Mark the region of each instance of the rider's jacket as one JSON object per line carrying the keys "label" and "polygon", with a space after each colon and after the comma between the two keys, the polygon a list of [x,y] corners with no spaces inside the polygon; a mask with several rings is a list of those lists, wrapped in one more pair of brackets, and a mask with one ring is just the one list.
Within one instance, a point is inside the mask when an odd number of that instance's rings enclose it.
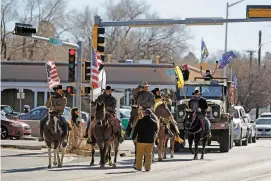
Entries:
{"label": "rider's jacket", "polygon": [[98,97],[95,102],[97,103],[101,103],[105,104],[106,108],[106,110],[110,112],[115,113],[116,105],[117,102],[115,98],[110,94],[111,95],[106,95],[106,93],[103,94],[99,96]]}
{"label": "rider's jacket", "polygon": [[50,108],[50,110],[58,112],[59,115],[62,115],[64,112],[65,107],[67,103],[67,99],[64,94],[62,95],[56,94],[58,93],[53,93],[48,99],[45,105],[46,105],[47,108]]}
{"label": "rider's jacket", "polygon": [[153,107],[155,103],[155,97],[152,92],[146,91],[141,90],[141,92],[139,87],[135,89],[132,92],[132,94],[135,100],[137,105],[142,106],[144,108],[153,108]]}
{"label": "rider's jacket", "polygon": [[198,97],[193,96],[189,101],[188,104],[190,109],[194,111],[198,110],[197,109],[197,108],[201,108],[201,112],[204,114],[205,114],[207,109],[208,109],[208,105],[206,99],[205,99],[202,97],[196,98]]}

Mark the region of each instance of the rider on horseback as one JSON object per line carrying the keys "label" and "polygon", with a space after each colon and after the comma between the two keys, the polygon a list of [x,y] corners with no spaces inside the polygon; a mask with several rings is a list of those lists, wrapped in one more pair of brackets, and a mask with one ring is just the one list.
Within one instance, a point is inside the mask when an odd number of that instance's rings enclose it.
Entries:
{"label": "rider on horseback", "polygon": [[135,105],[132,106],[131,116],[126,130],[125,136],[126,138],[130,137],[131,132],[132,130],[132,126],[131,126],[134,120],[135,120],[134,116],[137,111],[137,106],[141,106],[145,111],[146,108],[150,108],[152,109],[155,103],[155,98],[153,94],[153,93],[148,90],[149,86],[147,82],[145,81],[143,81],[141,85],[140,85],[135,89],[134,89],[132,93],[135,101]]}
{"label": "rider on horseback", "polygon": [[[68,129],[68,125],[64,117],[62,116],[64,112],[65,107],[67,103],[67,99],[64,94],[62,89],[62,85],[58,85],[53,88],[54,91],[51,96],[48,99],[45,105],[51,111],[56,111],[60,117],[61,125],[62,125],[63,133],[62,135],[64,139],[62,144],[66,144],[67,142],[67,138],[66,140]],[[49,112],[48,110],[48,114],[40,120],[40,135],[39,142],[44,141],[43,134],[43,130],[46,122],[48,121]]]}
{"label": "rider on horseback", "polygon": [[[117,135],[120,143],[122,143],[124,140],[122,136],[122,128],[120,120],[116,118],[115,112],[117,100],[113,97],[111,93],[114,89],[110,89],[112,88],[109,86],[107,86],[106,89],[102,95],[98,96],[98,97],[95,101],[96,103],[101,104],[105,104],[106,110],[107,111],[111,114],[112,114],[112,117],[114,117],[114,121],[113,119],[115,125],[113,125],[117,130]],[[88,142],[93,145],[97,144],[96,143],[96,140],[91,131],[91,136],[89,141]]]}
{"label": "rider on horseback", "polygon": [[192,111],[198,111],[200,107],[200,111],[204,117],[205,123],[204,128],[205,126],[205,131],[208,132],[208,137],[211,137],[211,124],[209,120],[205,115],[206,115],[206,110],[208,109],[208,105],[206,99],[204,99],[201,95],[200,91],[196,89],[192,94],[193,96],[189,101],[188,103],[189,107]]}

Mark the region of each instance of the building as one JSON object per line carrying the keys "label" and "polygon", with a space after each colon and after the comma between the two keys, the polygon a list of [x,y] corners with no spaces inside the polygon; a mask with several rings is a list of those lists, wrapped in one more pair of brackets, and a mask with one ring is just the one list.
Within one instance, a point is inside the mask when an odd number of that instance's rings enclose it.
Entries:
{"label": "building", "polygon": [[[49,94],[48,84],[46,79],[45,62],[14,62],[8,61],[6,62],[1,62],[1,104],[6,104],[12,106],[16,111],[20,111],[20,101],[17,97],[17,93],[20,88],[24,89],[25,99],[22,100],[22,105],[28,105],[32,108],[45,104],[46,101]],[[122,96],[127,98],[121,98],[121,104],[130,104],[130,97],[129,95],[131,90],[139,85],[142,81],[146,80],[151,85],[150,90],[156,87],[161,88],[175,89],[175,75],[166,73],[171,69],[173,69],[173,65],[169,64],[115,64],[107,63],[104,68],[106,72],[107,85],[108,85],[117,90],[124,92]],[[65,87],[72,84],[68,82],[68,62],[55,62],[59,76],[61,80],[61,84]],[[189,66],[190,72],[190,79],[201,76],[198,68]],[[76,99],[67,94],[68,102],[68,106],[73,107]],[[82,110],[87,111],[89,110],[88,106],[89,102],[84,99],[82,101]],[[221,71],[216,74],[221,76]]]}

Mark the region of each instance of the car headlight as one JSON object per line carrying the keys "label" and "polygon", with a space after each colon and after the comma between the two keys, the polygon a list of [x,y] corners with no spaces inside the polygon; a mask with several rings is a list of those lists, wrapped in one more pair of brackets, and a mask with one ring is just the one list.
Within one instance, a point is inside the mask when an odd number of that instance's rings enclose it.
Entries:
{"label": "car headlight", "polygon": [[184,116],[184,111],[180,111],[179,114],[179,116]]}
{"label": "car headlight", "polygon": [[219,114],[216,110],[214,113],[213,111],[213,116],[215,116],[215,117],[219,115]]}
{"label": "car headlight", "polygon": [[11,123],[11,126],[16,127],[22,127],[21,124],[13,123]]}

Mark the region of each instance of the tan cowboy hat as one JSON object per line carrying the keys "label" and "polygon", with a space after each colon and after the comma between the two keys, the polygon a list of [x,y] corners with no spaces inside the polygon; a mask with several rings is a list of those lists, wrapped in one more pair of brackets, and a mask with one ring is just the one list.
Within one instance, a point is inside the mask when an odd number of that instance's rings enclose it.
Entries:
{"label": "tan cowboy hat", "polygon": [[141,84],[141,86],[149,86],[148,82],[147,81],[143,81]]}

